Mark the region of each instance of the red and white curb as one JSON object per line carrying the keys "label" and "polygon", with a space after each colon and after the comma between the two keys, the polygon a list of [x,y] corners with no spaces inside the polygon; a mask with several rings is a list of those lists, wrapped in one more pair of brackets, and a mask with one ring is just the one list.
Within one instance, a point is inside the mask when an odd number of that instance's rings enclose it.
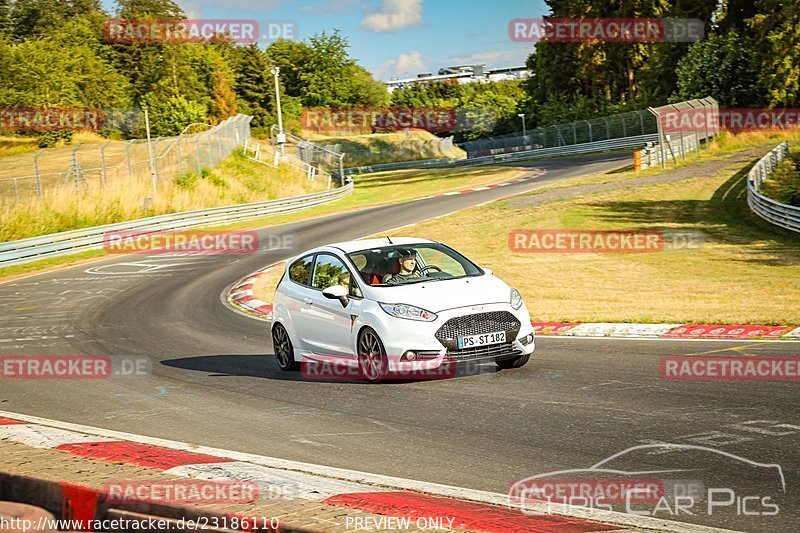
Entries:
{"label": "red and white curb", "polygon": [[422,200],[447,196],[460,195],[483,191],[503,187],[521,182],[528,181],[536,178],[544,174],[544,171],[538,169],[532,171],[524,177],[514,179],[499,183],[468,189],[447,192],[420,198]]}
{"label": "red and white curb", "polygon": [[168,474],[195,479],[255,483],[263,492],[291,499],[313,500],[326,505],[343,507],[386,516],[415,519],[420,517],[443,516],[453,519],[452,528],[491,533],[508,533],[522,531],[561,531],[580,532],[634,530],[653,530],[692,533],[723,531],[718,529],[617,512],[575,507],[566,515],[547,514],[544,502],[538,507],[526,504],[527,508],[542,514],[525,514],[508,506],[507,495],[291,461],[108,430],[14,413],[0,411],[0,441],[12,441],[38,448],[59,450],[83,458],[159,469]]}
{"label": "red and white curb", "polygon": [[253,287],[258,278],[266,274],[274,268],[282,268],[285,262],[280,262],[268,266],[249,275],[232,286],[225,294],[225,300],[234,308],[256,318],[271,321],[273,308],[272,304],[256,298],[253,293]]}
{"label": "red and white curb", "polygon": [[[800,327],[789,326],[685,324],[681,323],[663,324],[629,323],[536,322],[531,322],[537,335],[542,337],[553,336],[587,338],[675,339],[740,340],[760,340],[769,339],[800,340]],[[272,304],[253,298],[252,289],[253,283],[262,275],[277,267],[281,267],[286,263],[277,263],[252,274],[236,284],[228,291],[226,299],[234,307],[254,318],[271,321],[272,317]]]}
{"label": "red and white curb", "polygon": [[541,336],[592,337],[682,339],[800,339],[800,327],[790,326],[742,325],[678,324],[603,323],[555,322],[532,322],[535,332]]}

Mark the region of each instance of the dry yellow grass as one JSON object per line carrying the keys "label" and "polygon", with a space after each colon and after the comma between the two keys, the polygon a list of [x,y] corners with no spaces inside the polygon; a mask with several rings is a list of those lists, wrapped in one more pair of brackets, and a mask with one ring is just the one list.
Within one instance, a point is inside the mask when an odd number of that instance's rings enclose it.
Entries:
{"label": "dry yellow grass", "polygon": [[320,179],[313,182],[308,181],[303,173],[287,166],[276,169],[250,161],[240,156],[232,156],[204,178],[197,176],[183,181],[183,186],[171,180],[161,184],[154,199],[150,180],[114,180],[103,189],[96,181],[87,190],[79,191],[69,188],[48,191],[41,202],[35,198],[0,207],[0,242],[61,231],[111,223],[160,214],[294,196],[326,189],[326,182]]}
{"label": "dry yellow grass", "polygon": [[[450,244],[519,289],[531,310],[533,320],[602,322],[607,321],[658,323],[680,322],[713,323],[800,324],[800,237],[767,225],[750,212],[745,199],[744,176],[747,164],[736,172],[632,190],[622,190],[515,210],[501,201],[390,233],[433,238]],[[578,253],[542,254],[511,252],[508,242],[510,232],[519,229],[566,229],[603,230],[670,229],[702,232],[706,241],[699,251],[612,254]]]}

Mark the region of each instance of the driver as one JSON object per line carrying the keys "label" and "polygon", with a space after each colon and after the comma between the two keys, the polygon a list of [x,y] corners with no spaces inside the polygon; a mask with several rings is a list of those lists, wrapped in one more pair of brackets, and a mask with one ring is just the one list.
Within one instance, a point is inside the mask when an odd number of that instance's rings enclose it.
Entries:
{"label": "driver", "polygon": [[386,274],[383,278],[382,282],[392,284],[401,283],[408,279],[422,277],[419,271],[416,267],[416,256],[413,249],[398,249],[399,257],[397,260],[399,263],[399,270],[397,274]]}

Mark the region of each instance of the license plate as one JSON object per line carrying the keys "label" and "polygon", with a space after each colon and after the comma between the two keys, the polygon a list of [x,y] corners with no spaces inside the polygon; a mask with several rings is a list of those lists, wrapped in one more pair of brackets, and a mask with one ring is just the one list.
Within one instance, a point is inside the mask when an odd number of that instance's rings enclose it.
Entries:
{"label": "license plate", "polygon": [[482,346],[507,342],[506,341],[506,331],[497,331],[484,334],[461,336],[458,337],[458,349]]}

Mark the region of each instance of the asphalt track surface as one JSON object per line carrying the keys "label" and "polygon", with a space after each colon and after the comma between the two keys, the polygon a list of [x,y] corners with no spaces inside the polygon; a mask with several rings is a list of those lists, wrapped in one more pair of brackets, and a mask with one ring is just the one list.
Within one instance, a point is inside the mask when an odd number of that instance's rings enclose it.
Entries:
{"label": "asphalt track surface", "polygon": [[[705,382],[663,381],[659,361],[664,355],[800,355],[800,344],[781,342],[668,341],[540,338],[532,361],[520,370],[497,371],[492,364],[469,368],[453,379],[379,384],[307,381],[277,369],[266,324],[231,311],[220,299],[227,287],[250,272],[295,253],[286,250],[250,255],[118,256],[0,284],[0,355],[105,355],[114,358],[137,355],[153,367],[147,376],[98,380],[0,380],[0,408],[7,411],[227,449],[387,475],[504,493],[515,480],[554,471],[586,468],[635,445],[666,443],[709,447],[737,457],[692,448],[632,450],[606,466],[625,471],[680,470],[652,477],[734,490],[734,505],[714,507],[711,517],[698,499],[690,515],[660,509],[656,517],[751,531],[793,530],[798,522],[798,437],[800,433],[797,382]],[[434,197],[259,230],[261,236],[293,234],[298,251],[333,241],[357,238],[585,174],[610,170],[629,163],[625,153],[541,161],[530,164],[546,172],[535,180],[469,194]],[[777,517],[744,516],[741,504],[749,496],[746,511],[768,510],[760,498],[769,495],[781,505]],[[738,458],[781,466],[787,486],[784,493],[774,468],[757,467]],[[563,477],[585,479],[589,475],[575,472]],[[535,300],[527,303],[535,314]]]}

